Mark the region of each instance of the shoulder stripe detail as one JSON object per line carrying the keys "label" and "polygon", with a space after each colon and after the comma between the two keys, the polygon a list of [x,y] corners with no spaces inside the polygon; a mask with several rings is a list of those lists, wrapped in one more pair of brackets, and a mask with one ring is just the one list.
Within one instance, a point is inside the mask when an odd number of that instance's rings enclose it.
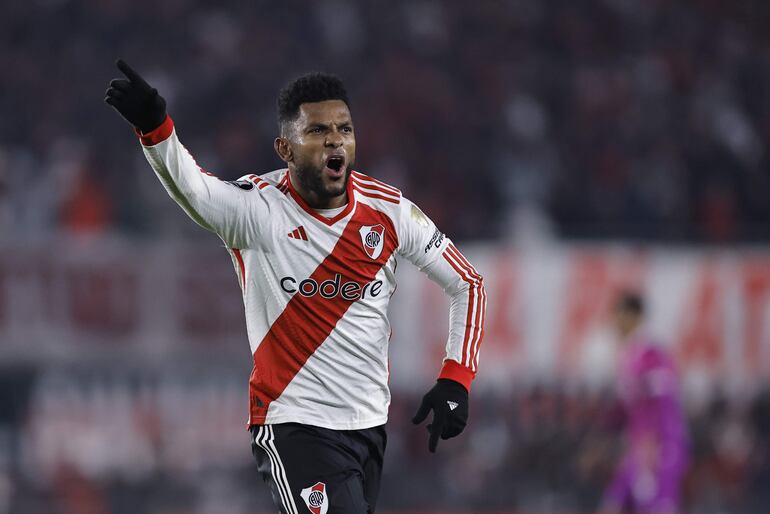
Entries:
{"label": "shoulder stripe detail", "polygon": [[400,204],[400,200],[391,196],[387,196],[375,193],[372,192],[363,188],[354,181],[353,184],[353,189],[358,192],[362,195],[366,197],[385,201],[396,204]]}
{"label": "shoulder stripe detail", "polygon": [[374,186],[378,186],[388,192],[392,194],[397,196],[401,196],[401,191],[396,188],[376,179],[363,174],[359,172],[353,171],[351,175],[361,182]]}
{"label": "shoulder stripe detail", "polygon": [[253,174],[252,174],[247,177],[251,181],[261,190],[265,188],[270,186],[270,183]]}
{"label": "shoulder stripe detail", "polygon": [[285,194],[289,194],[288,179],[288,171],[287,171],[277,186],[280,191]]}
{"label": "shoulder stripe detail", "polygon": [[483,285],[483,279],[468,261],[451,243],[442,254],[444,258],[469,286],[469,298],[468,311],[466,319],[466,330],[462,350],[462,364],[475,372],[478,364],[478,353],[480,344],[483,337],[483,328],[486,304],[486,295]]}
{"label": "shoulder stripe detail", "polygon": [[284,193],[285,194],[289,194],[288,175],[289,177],[288,170],[284,175],[278,186],[280,191]]}
{"label": "shoulder stripe detail", "polygon": [[395,198],[400,198],[401,195],[398,193],[394,193],[390,190],[382,187],[374,183],[361,180],[357,178],[352,177],[353,182],[360,187],[364,188],[375,194],[382,194],[387,196],[391,196]]}

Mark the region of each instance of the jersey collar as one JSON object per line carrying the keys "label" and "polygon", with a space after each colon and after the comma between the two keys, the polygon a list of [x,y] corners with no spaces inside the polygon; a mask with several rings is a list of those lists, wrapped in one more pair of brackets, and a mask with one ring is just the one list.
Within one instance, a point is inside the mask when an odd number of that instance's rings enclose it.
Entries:
{"label": "jersey collar", "polygon": [[319,221],[330,226],[334,224],[338,221],[344,218],[352,211],[355,206],[356,201],[352,184],[353,182],[351,169],[351,175],[348,179],[347,190],[348,203],[342,211],[332,218],[328,218],[320,214],[308,205],[295,189],[292,183],[289,170],[287,169],[286,174],[288,190],[293,200],[307,213]]}

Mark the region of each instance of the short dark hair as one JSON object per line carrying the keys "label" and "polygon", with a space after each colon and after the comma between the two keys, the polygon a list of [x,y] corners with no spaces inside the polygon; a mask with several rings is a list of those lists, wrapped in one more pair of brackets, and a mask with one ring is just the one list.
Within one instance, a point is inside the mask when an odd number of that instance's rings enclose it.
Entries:
{"label": "short dark hair", "polygon": [[627,290],[620,293],[616,305],[617,309],[639,316],[644,315],[644,302],[639,292]]}
{"label": "short dark hair", "polygon": [[306,103],[319,102],[327,100],[340,100],[349,106],[347,92],[341,80],[334,75],[318,72],[314,72],[299,77],[286,85],[279,93],[277,104],[279,128],[286,123],[294,120],[298,115],[301,104]]}

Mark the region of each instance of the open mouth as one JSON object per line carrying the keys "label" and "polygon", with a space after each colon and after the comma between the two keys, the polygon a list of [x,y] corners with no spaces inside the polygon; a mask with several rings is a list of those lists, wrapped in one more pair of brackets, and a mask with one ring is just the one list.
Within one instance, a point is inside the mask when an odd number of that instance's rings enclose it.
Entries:
{"label": "open mouth", "polygon": [[332,156],[327,159],[326,168],[331,172],[330,174],[334,176],[341,176],[344,172],[344,168],[345,162],[344,157],[340,156]]}

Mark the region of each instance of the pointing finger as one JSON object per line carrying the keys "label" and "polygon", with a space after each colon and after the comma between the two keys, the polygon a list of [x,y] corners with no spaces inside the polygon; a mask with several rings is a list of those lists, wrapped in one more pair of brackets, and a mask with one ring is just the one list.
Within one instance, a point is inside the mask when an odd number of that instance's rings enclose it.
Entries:
{"label": "pointing finger", "polygon": [[429,442],[429,450],[431,453],[435,453],[439,440],[439,438],[443,430],[445,422],[445,417],[441,411],[434,411],[434,418],[429,429],[430,433]]}
{"label": "pointing finger", "polygon": [[132,82],[139,85],[147,87],[149,90],[149,86],[145,80],[123,60],[120,59],[116,61],[117,68]]}

